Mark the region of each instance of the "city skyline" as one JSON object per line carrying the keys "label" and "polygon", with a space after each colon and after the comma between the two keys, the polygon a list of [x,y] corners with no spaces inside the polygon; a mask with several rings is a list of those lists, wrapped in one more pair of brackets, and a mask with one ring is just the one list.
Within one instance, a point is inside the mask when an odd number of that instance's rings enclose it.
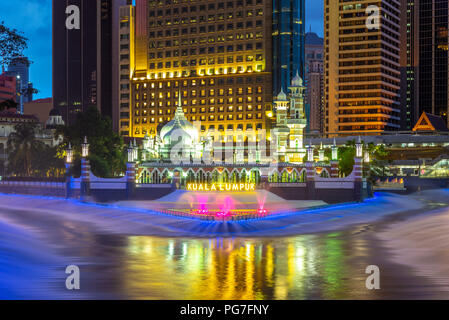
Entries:
{"label": "city skyline", "polygon": [[[23,0],[21,3],[21,10],[17,10],[17,5],[13,2],[4,2],[0,3],[0,11],[6,14],[1,18],[7,26],[21,31],[28,40],[28,49],[23,53],[33,62],[30,67],[30,80],[39,91],[35,96],[35,99],[52,97],[52,25],[51,21],[52,9],[51,0]],[[311,29],[320,36],[323,36],[323,1],[318,1],[306,0],[306,29],[307,33]]]}

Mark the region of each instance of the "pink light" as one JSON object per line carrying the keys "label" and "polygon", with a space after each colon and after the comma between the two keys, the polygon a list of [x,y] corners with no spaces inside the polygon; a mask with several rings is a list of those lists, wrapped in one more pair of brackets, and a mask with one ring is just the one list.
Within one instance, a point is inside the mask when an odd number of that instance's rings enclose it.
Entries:
{"label": "pink light", "polygon": [[218,217],[226,217],[230,216],[230,212],[226,212],[226,213],[221,211],[219,212],[217,212],[216,215]]}

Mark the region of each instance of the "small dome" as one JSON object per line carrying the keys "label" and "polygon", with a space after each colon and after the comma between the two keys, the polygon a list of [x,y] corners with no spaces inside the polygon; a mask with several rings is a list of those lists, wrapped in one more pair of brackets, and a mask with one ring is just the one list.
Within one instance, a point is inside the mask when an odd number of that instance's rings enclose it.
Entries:
{"label": "small dome", "polygon": [[197,143],[199,136],[197,128],[187,120],[181,107],[178,107],[175,116],[173,120],[169,122],[164,126],[162,128],[159,135],[161,139],[164,143],[171,144],[171,135],[176,132],[176,135],[179,136],[178,130],[181,130],[184,142],[189,143]]}
{"label": "small dome", "polygon": [[287,96],[284,92],[282,87],[281,90],[277,97],[277,101],[287,101]]}
{"label": "small dome", "polygon": [[298,70],[295,76],[292,80],[292,86],[295,87],[302,87],[303,85],[303,81],[301,77],[300,78],[299,73]]}

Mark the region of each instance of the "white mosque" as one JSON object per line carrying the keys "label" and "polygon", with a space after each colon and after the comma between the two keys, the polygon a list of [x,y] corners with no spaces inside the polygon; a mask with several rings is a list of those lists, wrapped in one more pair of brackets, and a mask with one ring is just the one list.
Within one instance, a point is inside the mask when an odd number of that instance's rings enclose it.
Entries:
{"label": "white mosque", "polygon": [[[147,135],[143,139],[142,162],[168,162],[177,157],[183,163],[189,162],[204,163],[208,161],[215,163],[223,161],[222,155],[226,154],[226,161],[236,164],[248,163],[248,164],[277,162],[290,163],[302,163],[306,153],[304,146],[304,130],[307,124],[304,108],[304,92],[305,88],[302,80],[297,72],[286,94],[283,89],[275,99],[274,104],[276,115],[276,120],[271,132],[266,134],[270,137],[265,141],[255,141],[246,145],[239,143],[238,138],[242,136],[241,132],[234,135],[237,143],[230,142],[230,146],[224,147],[221,142],[214,142],[213,136],[200,137],[199,128],[187,120],[180,102],[179,102],[174,118],[162,127],[158,135],[152,138]],[[248,136],[249,141],[254,134]]]}

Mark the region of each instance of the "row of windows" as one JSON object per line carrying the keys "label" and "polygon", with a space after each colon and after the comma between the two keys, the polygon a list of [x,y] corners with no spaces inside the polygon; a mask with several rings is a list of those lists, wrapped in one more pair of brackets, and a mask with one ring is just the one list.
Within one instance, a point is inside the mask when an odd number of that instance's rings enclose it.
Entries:
{"label": "row of windows", "polygon": [[[261,50],[263,49],[263,42],[259,42],[255,43],[248,43],[245,45],[241,44],[235,45],[220,46],[202,47],[197,50],[197,48],[185,49],[180,51],[175,49],[173,52],[173,56],[177,58],[181,52],[181,56],[184,56],[202,54],[210,54],[219,53],[230,52],[239,51]],[[177,47],[180,45],[178,40],[171,41],[171,40],[165,41],[149,41],[149,49],[158,49],[169,48],[173,46]]]}
{"label": "row of windows", "polygon": [[[172,61],[160,62],[154,63],[156,62],[150,62],[149,69],[161,69],[174,67],[175,68],[179,67],[198,66],[196,65],[202,66],[220,64],[225,64],[225,57],[218,57],[216,60],[213,56],[209,58],[202,58],[198,60],[196,59],[177,61]],[[234,62],[239,63],[244,62],[263,61],[263,54],[257,54],[256,56],[252,55],[240,56],[236,56],[234,60],[234,56],[228,56],[226,59],[226,64],[233,64]],[[124,61],[129,59],[128,55],[122,57]]]}
{"label": "row of windows", "polygon": [[[236,0],[238,1],[233,1],[221,2],[217,3],[215,8],[215,3],[212,5],[214,5],[212,10],[219,9],[217,10],[224,9],[225,7],[229,8],[233,8],[234,6],[239,7],[243,7],[244,5],[248,6],[256,4],[257,5],[263,4],[263,0]],[[192,3],[201,2],[201,0],[200,1],[196,0],[150,0],[149,2],[149,6],[151,7],[160,6],[164,6],[177,5],[181,3],[188,3],[188,2]],[[211,4],[209,4],[208,8],[212,8]]]}
{"label": "row of windows", "polygon": [[[221,24],[216,26],[213,24],[207,26],[200,26],[198,29],[200,34],[201,33],[220,31],[224,31],[226,26],[226,30],[242,29],[246,27],[247,28],[252,28],[254,27],[258,28],[263,26],[263,20],[256,20],[254,25],[253,21],[239,22],[233,23]],[[196,17],[192,17],[188,18],[180,18],[161,20],[151,20],[149,23],[149,27],[151,28],[184,24],[200,22]]]}
{"label": "row of windows", "polygon": [[[206,105],[223,104],[226,102],[227,104],[242,103],[246,102],[247,103],[251,103],[256,102],[260,103],[263,101],[262,97],[258,96],[257,97],[247,96],[245,99],[241,97],[236,98],[232,97],[225,99],[221,98],[217,99],[213,98],[196,100],[198,99],[193,99],[190,101],[184,100],[182,105],[187,105],[189,104],[194,106],[199,104],[200,105]],[[149,104],[145,103],[146,99],[144,99],[145,95],[142,96],[142,99],[137,99],[140,98],[137,94],[134,101],[140,101],[145,102],[141,105],[144,107],[150,106],[151,107],[156,107],[156,102],[153,101]],[[157,104],[158,107],[162,107],[166,106],[168,107],[172,106],[171,101],[159,101]],[[124,95],[122,99],[126,99],[130,95]]]}
{"label": "row of windows", "polygon": [[159,79],[183,77],[190,77],[205,76],[233,74],[238,73],[238,74],[251,73],[255,71],[258,72],[263,72],[263,65],[257,65],[254,67],[251,65],[247,66],[242,66],[223,68],[214,68],[194,70],[189,70],[169,72],[150,73],[149,75],[150,79]]}
{"label": "row of windows", "polygon": [[[208,113],[224,113],[226,109],[226,113],[235,112],[241,112],[245,111],[252,112],[262,111],[262,105],[258,105],[254,106],[252,105],[248,105],[245,107],[240,105],[236,107],[232,106],[223,107],[225,106],[215,107],[204,107],[200,108],[192,107],[189,110],[186,108],[183,110],[185,114]],[[139,116],[156,115],[156,110],[152,109],[153,110],[139,110],[139,103],[136,103],[136,108],[134,115]],[[158,115],[162,115],[164,114],[168,115],[174,113],[176,112],[172,109],[168,109],[164,110],[160,109],[157,112]]]}
{"label": "row of windows", "polygon": [[[233,12],[223,13],[218,13],[217,15],[213,14],[207,16],[200,16],[198,21],[202,22],[220,20],[229,19],[249,17],[258,16],[263,16],[263,9],[259,8],[260,9]],[[149,11],[149,18],[157,17],[177,15],[181,13],[189,13],[197,12],[197,6],[192,6],[190,7],[180,7],[182,8],[177,7],[173,8],[174,9],[169,8],[165,10]],[[204,6],[199,6],[199,12],[203,12],[206,11]],[[215,6],[215,3],[210,3],[209,6]],[[208,8],[212,11],[215,11],[215,9]]]}
{"label": "row of windows", "polygon": [[[238,40],[242,40],[263,39],[263,34],[262,30],[257,32],[236,33],[234,34],[232,33],[224,35],[223,34],[205,37],[195,38],[189,38],[187,39],[183,37],[179,40],[175,40],[172,42],[182,45],[195,45],[199,44],[221,42]],[[169,29],[165,30],[165,32],[161,30],[156,32],[154,31],[149,32],[149,39],[158,38],[163,38],[165,33],[165,37],[184,35],[189,34],[188,29],[181,29],[181,34],[179,29]],[[197,33],[195,28],[190,28],[190,33],[194,34]],[[124,35],[124,39],[128,38]]]}
{"label": "row of windows", "polygon": [[[259,86],[254,88],[253,87],[241,88],[225,88],[202,90],[195,90],[187,91],[183,90],[181,94],[182,97],[187,98],[188,96],[193,97],[199,96],[204,97],[208,94],[210,96],[216,96],[214,95],[222,96],[226,95],[231,96],[235,94],[239,95],[256,93],[260,95],[263,91],[262,87]],[[164,93],[162,92],[156,92],[152,91],[154,92],[150,92],[149,96],[154,99],[157,96],[162,99],[163,97],[169,98],[173,97],[178,98],[180,94],[176,91],[172,93],[169,91]],[[140,92],[143,97],[147,97],[147,93],[142,90],[148,87],[146,84],[141,87],[139,83],[135,86],[135,90]],[[197,81],[193,79],[191,87],[196,87]],[[156,87],[154,83],[152,83],[152,90]]]}
{"label": "row of windows", "polygon": [[[202,116],[192,116],[187,119],[192,123],[198,121],[222,121],[227,120],[231,121],[236,120],[255,120],[253,119],[260,120],[263,118],[261,113],[256,114],[248,113],[246,114],[238,114],[234,116],[233,114],[214,116],[216,115]],[[158,122],[161,123],[170,121],[171,117],[148,118],[144,117],[134,117],[134,124],[139,124],[154,123]]]}

